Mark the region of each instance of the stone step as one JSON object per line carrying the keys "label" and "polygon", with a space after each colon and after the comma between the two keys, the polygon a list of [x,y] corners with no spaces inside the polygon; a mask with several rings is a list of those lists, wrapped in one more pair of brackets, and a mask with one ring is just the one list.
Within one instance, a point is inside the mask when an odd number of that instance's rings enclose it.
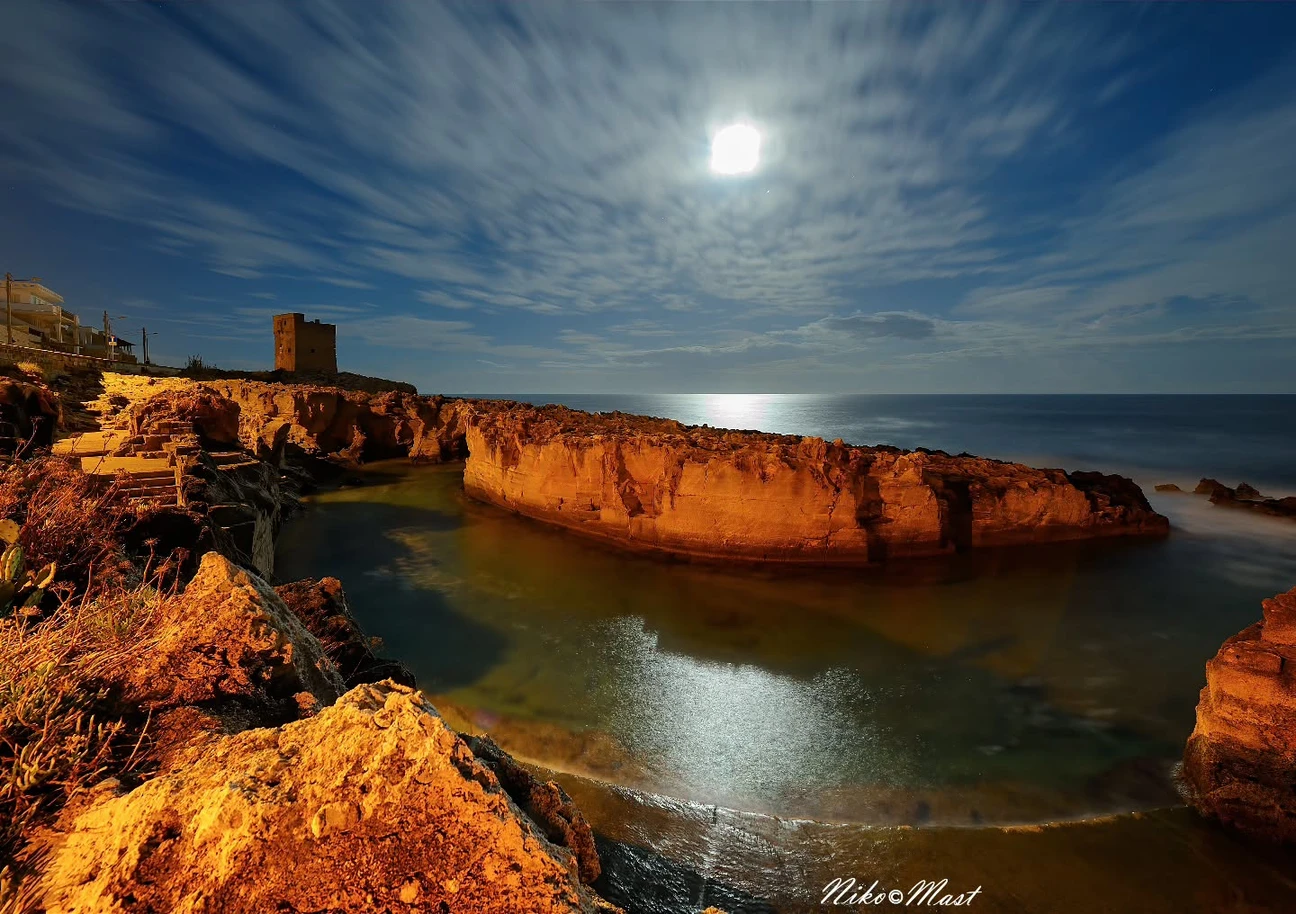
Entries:
{"label": "stone step", "polygon": [[[145,480],[175,480],[175,474],[174,469],[170,468],[160,468],[162,469],[131,472],[127,472],[124,476],[128,479]],[[111,476],[115,478],[118,474],[95,474],[100,475]]]}
{"label": "stone step", "polygon": [[168,496],[162,495],[141,495],[139,496],[129,496],[124,500],[130,504],[177,504],[178,500],[172,495]]}
{"label": "stone step", "polygon": [[82,470],[87,473],[103,475],[114,475],[120,471],[135,474],[155,472],[160,473],[174,473],[173,469],[165,458],[147,458],[136,456],[105,456],[103,457],[87,457],[82,459]]}
{"label": "stone step", "polygon": [[56,442],[52,448],[55,455],[89,457],[106,455],[118,446],[124,439],[124,435],[100,431],[102,432],[88,432],[66,438]]}

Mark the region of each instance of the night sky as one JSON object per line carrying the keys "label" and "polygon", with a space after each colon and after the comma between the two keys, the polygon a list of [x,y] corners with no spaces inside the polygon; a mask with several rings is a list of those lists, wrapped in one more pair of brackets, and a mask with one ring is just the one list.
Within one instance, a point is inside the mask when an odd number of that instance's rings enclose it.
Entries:
{"label": "night sky", "polygon": [[[1260,5],[700,4],[590,6],[334,2],[77,3],[5,0],[0,10],[0,270],[41,278],[92,324],[109,308],[126,336],[148,325],[155,360],[178,364],[191,354],[231,369],[271,366],[270,315],[289,310],[338,324],[342,368],[413,381],[425,392],[1294,392],[1296,377],[1296,5]],[[721,175],[711,166],[714,134],[737,123],[760,135],[755,170]]]}

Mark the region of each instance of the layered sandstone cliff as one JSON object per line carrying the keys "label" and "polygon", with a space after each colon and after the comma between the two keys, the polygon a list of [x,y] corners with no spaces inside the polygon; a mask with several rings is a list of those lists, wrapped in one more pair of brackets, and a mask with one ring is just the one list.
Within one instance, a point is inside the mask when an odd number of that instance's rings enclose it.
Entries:
{"label": "layered sandstone cliff", "polygon": [[821,439],[688,427],[672,421],[616,414],[592,415],[557,407],[514,407],[475,412],[467,423],[465,489],[472,497],[551,523],[624,544],[698,556],[811,562],[878,563],[894,557],[935,555],[974,548],[1126,535],[1162,535],[1169,529],[1166,519],[1152,511],[1139,487],[1123,477],[1035,468],[988,459],[885,447],[854,447]]}
{"label": "layered sandstone cliff", "polygon": [[1263,619],[1227,640],[1206,668],[1207,683],[1200,696],[1195,727],[1186,747],[1183,773],[1193,804],[1204,814],[1250,833],[1275,840],[1296,842],[1296,588],[1263,602]]}

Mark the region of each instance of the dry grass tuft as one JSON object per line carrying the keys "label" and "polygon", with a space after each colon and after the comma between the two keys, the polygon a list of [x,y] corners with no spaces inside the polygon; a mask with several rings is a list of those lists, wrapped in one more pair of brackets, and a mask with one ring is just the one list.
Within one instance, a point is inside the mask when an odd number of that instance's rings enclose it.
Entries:
{"label": "dry grass tuft", "polygon": [[[143,585],[66,604],[48,618],[39,621],[19,616],[0,621],[0,864],[12,860],[33,827],[49,820],[67,801],[107,776],[128,778],[139,773],[147,763],[147,723],[136,710],[118,701],[106,684],[114,679],[112,671],[130,667],[149,646],[151,624],[164,595],[151,586]],[[17,872],[11,865],[7,874],[0,873],[0,898],[6,893],[6,874],[13,893]]]}
{"label": "dry grass tuft", "polygon": [[40,567],[56,562],[60,573],[52,590],[64,598],[89,592],[119,590],[131,583],[133,565],[121,547],[123,534],[138,521],[138,514],[118,496],[116,483],[106,485],[98,478],[85,474],[72,462],[62,458],[44,457],[9,465],[0,476],[0,519],[12,520],[22,528],[18,539],[29,567]]}
{"label": "dry grass tuft", "polygon": [[117,696],[123,670],[136,669],[155,638],[154,625],[161,602],[182,584],[173,558],[153,555],[151,539],[143,542],[149,554],[132,556],[124,544],[157,509],[132,507],[121,500],[114,483],[84,474],[72,461],[45,457],[8,466],[0,474],[0,518],[18,524],[17,538],[30,568],[57,562],[58,575],[45,600],[46,615],[17,614],[0,620],[0,912],[8,905],[22,905],[21,869],[12,861],[37,826],[50,820],[69,800],[106,777],[131,778],[148,765],[147,716]]}

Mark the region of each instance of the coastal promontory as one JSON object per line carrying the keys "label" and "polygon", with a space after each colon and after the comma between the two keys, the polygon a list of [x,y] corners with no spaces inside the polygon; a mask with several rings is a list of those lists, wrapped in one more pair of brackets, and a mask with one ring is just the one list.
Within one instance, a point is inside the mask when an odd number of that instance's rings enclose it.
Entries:
{"label": "coastal promontory", "polygon": [[896,558],[948,554],[978,548],[1133,535],[1165,535],[1169,521],[1153,511],[1138,486],[1124,477],[1032,467],[980,457],[886,447],[861,447],[815,438],[686,426],[674,421],[621,414],[588,414],[556,406],[536,407],[514,404],[505,408],[475,409],[466,426],[465,492],[472,497],[546,522],[628,546],[701,557],[818,563],[875,564]]}

